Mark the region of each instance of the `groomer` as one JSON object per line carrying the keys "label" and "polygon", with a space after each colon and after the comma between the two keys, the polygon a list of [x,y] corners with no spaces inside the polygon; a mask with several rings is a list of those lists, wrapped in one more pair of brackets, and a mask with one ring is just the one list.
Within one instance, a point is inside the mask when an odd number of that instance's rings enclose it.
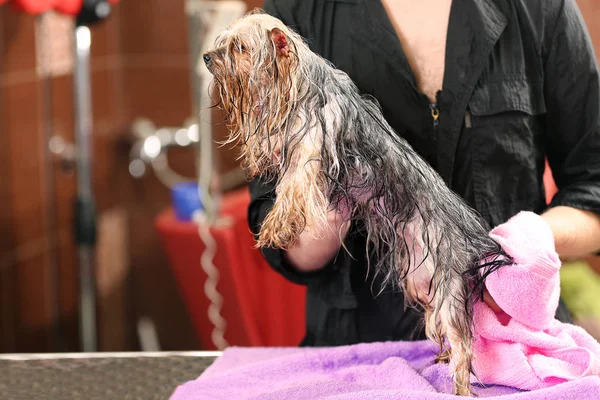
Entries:
{"label": "groomer", "polygon": [[[447,184],[484,217],[492,228],[523,210],[541,213],[553,230],[557,252],[564,259],[576,259],[600,251],[600,79],[593,47],[575,0],[267,0],[263,8],[305,37],[312,49],[349,74],[361,90],[379,100],[387,120],[439,173]],[[330,346],[376,341],[422,339],[424,335],[419,310],[405,309],[402,293],[389,289],[375,297],[379,285],[367,269],[366,238],[360,234],[360,224],[344,225],[336,211],[332,211],[321,241],[302,236],[295,247],[286,252],[263,248],[263,253],[271,266],[291,281],[308,286],[305,346]],[[255,179],[250,185],[253,198],[249,208],[249,221],[255,234],[274,200],[274,187]],[[548,208],[542,178],[547,157],[559,189]],[[346,233],[344,243],[354,257],[344,252],[336,234],[341,227]],[[556,318],[570,322],[568,313],[561,302]],[[488,304],[495,306],[493,299],[487,298]]]}

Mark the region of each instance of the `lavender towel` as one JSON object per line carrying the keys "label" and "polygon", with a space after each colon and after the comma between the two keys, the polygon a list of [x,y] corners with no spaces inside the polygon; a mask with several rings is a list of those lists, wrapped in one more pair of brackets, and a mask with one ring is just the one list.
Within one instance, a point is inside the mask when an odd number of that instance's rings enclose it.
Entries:
{"label": "lavender towel", "polygon": [[[451,383],[447,364],[434,364],[436,348],[432,342],[386,342],[327,348],[228,348],[221,357],[197,379],[179,386],[171,396],[171,400],[232,399],[238,400],[249,399],[274,400],[297,399],[330,399],[341,400],[368,399],[421,400],[458,398],[451,394]],[[548,400],[552,399],[571,400],[600,399],[600,377],[590,376],[547,388],[528,392],[502,386],[474,387],[480,398],[498,398],[502,400]]]}

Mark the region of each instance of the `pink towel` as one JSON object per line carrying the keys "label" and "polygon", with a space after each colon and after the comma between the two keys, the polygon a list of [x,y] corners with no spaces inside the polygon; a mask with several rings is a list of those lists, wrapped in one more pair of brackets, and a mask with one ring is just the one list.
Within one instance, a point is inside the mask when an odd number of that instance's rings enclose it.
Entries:
{"label": "pink towel", "polygon": [[486,281],[486,286],[491,295],[504,312],[497,314],[482,302],[475,305],[474,313],[475,335],[474,349],[475,355],[474,368],[480,380],[487,384],[499,384],[527,390],[543,388],[591,375],[600,376],[600,344],[583,329],[574,325],[562,323],[554,318],[560,296],[560,260],[555,250],[552,232],[542,217],[530,212],[522,212],[491,231],[491,235],[515,261],[513,265],[505,267],[490,275]]}

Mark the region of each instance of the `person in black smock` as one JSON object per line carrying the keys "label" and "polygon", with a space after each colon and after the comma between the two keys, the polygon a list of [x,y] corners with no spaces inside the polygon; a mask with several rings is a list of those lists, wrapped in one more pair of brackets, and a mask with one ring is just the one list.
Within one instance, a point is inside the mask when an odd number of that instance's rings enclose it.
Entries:
{"label": "person in black smock", "polygon": [[[453,0],[448,12],[443,85],[433,100],[420,91],[410,63],[389,12],[380,0],[267,0],[262,7],[266,12],[280,19],[306,39],[311,49],[348,74],[363,93],[374,96],[378,100],[389,123],[442,176],[446,184],[482,215],[491,228],[505,222],[520,211],[532,211],[543,215],[553,230],[558,254],[565,259],[582,257],[600,251],[600,85],[598,67],[588,33],[574,0]],[[373,280],[373,271],[368,271],[365,249],[366,241],[357,222],[348,228],[344,243],[354,257],[348,255],[334,238],[325,238],[320,243],[308,241],[287,252],[275,249],[261,249],[270,266],[291,281],[307,286],[305,346],[331,346],[378,341],[423,339],[424,333],[420,310],[405,309],[402,292],[386,289],[379,294],[379,282]],[[256,179],[249,183],[252,197],[248,212],[249,223],[255,235],[275,199],[274,186]],[[547,157],[559,190],[547,207],[542,176]],[[556,314],[559,320],[571,322],[568,312],[562,301]]]}

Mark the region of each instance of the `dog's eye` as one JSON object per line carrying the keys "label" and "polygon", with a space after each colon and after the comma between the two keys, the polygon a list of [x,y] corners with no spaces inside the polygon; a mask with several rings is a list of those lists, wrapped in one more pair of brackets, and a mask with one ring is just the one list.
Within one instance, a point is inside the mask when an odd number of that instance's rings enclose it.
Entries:
{"label": "dog's eye", "polygon": [[246,45],[245,47],[242,43],[241,45],[240,43],[239,50],[241,53],[245,53],[246,51]]}

